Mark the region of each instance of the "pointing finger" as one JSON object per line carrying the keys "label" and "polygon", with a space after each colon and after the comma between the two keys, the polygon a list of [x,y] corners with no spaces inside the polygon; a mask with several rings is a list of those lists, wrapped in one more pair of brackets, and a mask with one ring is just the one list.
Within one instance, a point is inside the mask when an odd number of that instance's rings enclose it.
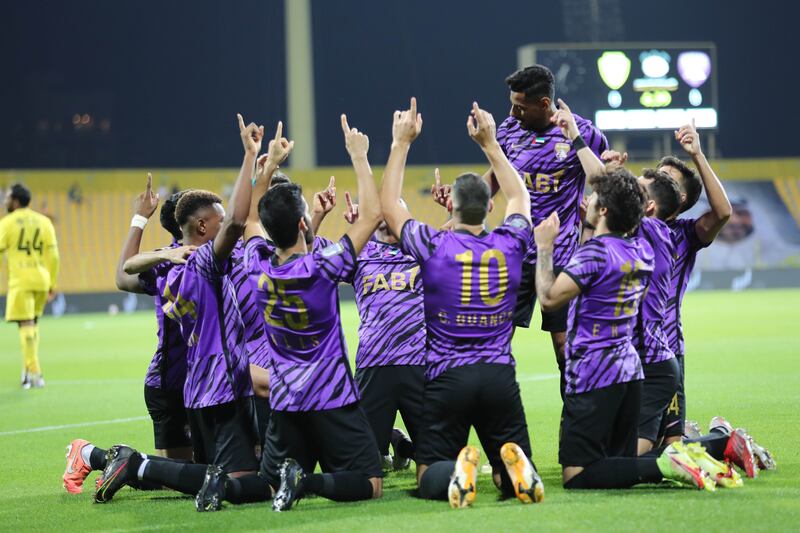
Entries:
{"label": "pointing finger", "polygon": [[152,189],[152,175],[151,173],[147,173],[146,194],[150,196]]}
{"label": "pointing finger", "polygon": [[352,210],[353,205],[351,197],[349,191],[346,191],[345,194],[346,205],[348,210]]}
{"label": "pointing finger", "polygon": [[282,121],[279,121],[276,130],[276,134],[274,138],[275,141],[279,141],[283,136],[283,125]]}
{"label": "pointing finger", "polygon": [[570,112],[570,109],[568,105],[560,98],[556,101],[558,101],[559,107],[560,108],[568,112]]}
{"label": "pointing finger", "polygon": [[243,119],[242,115],[237,113],[238,124],[239,126],[240,132],[243,132],[245,128],[244,120]]}
{"label": "pointing finger", "polygon": [[330,176],[330,178],[328,188],[331,189],[335,188],[335,176]]}
{"label": "pointing finger", "polygon": [[417,102],[415,97],[411,97],[410,102],[410,110],[411,116],[416,116],[417,114]]}
{"label": "pointing finger", "polygon": [[350,132],[350,128],[348,124],[347,118],[345,114],[342,114],[340,118],[341,118],[341,126],[344,133],[346,135]]}

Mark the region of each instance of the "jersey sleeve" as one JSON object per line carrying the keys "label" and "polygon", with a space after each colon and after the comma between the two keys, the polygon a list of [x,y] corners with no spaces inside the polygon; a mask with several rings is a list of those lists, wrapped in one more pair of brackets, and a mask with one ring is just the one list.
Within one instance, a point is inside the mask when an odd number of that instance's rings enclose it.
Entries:
{"label": "jersey sleeve", "polygon": [[399,244],[402,251],[407,255],[411,256],[420,264],[426,262],[433,254],[435,250],[434,241],[435,238],[441,231],[434,228],[414,219],[408,219],[402,227]]}
{"label": "jersey sleeve", "polygon": [[604,151],[608,149],[608,142],[606,136],[595,126],[591,122],[587,120],[580,126],[580,132],[587,146],[599,157]]}
{"label": "jersey sleeve", "polygon": [[138,283],[140,287],[144,294],[151,296],[158,296],[158,291],[156,283],[156,279],[155,268],[142,272],[138,276]]}
{"label": "jersey sleeve", "polygon": [[4,252],[8,249],[9,231],[9,217],[7,216],[0,219],[0,253]]}
{"label": "jersey sleeve", "polygon": [[224,275],[226,270],[229,265],[229,259],[220,264],[217,259],[213,247],[213,241],[209,241],[200,247],[193,253],[188,262],[193,262],[195,270],[200,276],[209,281],[213,282],[219,279]]}
{"label": "jersey sleeve", "polygon": [[696,225],[699,218],[688,218],[684,219],[678,219],[677,221],[680,231],[683,235],[691,250],[696,251],[707,247],[712,243],[705,243],[700,240],[696,230]]}
{"label": "jersey sleeve", "polygon": [[606,260],[605,248],[599,240],[593,239],[578,248],[568,264],[563,270],[564,273],[571,277],[583,292],[597,280],[604,269]]}
{"label": "jersey sleeve", "polygon": [[520,251],[526,252],[530,245],[532,233],[532,229],[531,225],[523,215],[516,213],[506,218],[502,225],[498,227],[494,232],[507,235],[513,238]]}
{"label": "jersey sleeve", "polygon": [[345,235],[337,242],[325,247],[313,250],[313,258],[316,265],[322,275],[329,280],[336,283],[345,281],[352,276],[356,266],[356,258],[355,249],[349,236]]}
{"label": "jersey sleeve", "polygon": [[60,257],[55,230],[51,220],[43,216],[45,229],[43,238],[44,254],[46,267],[50,275],[50,290],[52,291],[56,285],[56,283],[60,269]]}

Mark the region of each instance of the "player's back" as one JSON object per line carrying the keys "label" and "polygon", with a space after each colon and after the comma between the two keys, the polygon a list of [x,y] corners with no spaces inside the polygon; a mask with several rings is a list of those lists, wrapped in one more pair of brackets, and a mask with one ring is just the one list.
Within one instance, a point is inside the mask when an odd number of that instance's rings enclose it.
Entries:
{"label": "player's back", "polygon": [[564,271],[581,288],[581,293],[570,303],[566,351],[567,367],[567,393],[581,393],[615,383],[641,378],[641,363],[631,340],[641,297],[646,289],[654,267],[653,250],[645,240],[636,237],[627,238],[611,234],[606,234],[589,240],[579,248]]}
{"label": "player's back", "polygon": [[51,272],[48,262],[48,257],[52,252],[52,248],[57,246],[54,229],[52,223],[47,217],[28,208],[19,208],[4,217],[0,222],[0,250],[5,251],[8,255],[9,289],[20,289],[36,291],[48,291],[56,281],[51,279]]}
{"label": "player's back", "polygon": [[478,363],[514,364],[511,349],[512,322],[517,290],[520,284],[522,260],[528,243],[531,226],[521,215],[511,215],[504,224],[493,231],[476,235],[462,230],[439,231],[411,219],[403,228],[402,243],[404,250],[420,263],[423,286],[427,334],[428,379],[433,379],[449,368]]}

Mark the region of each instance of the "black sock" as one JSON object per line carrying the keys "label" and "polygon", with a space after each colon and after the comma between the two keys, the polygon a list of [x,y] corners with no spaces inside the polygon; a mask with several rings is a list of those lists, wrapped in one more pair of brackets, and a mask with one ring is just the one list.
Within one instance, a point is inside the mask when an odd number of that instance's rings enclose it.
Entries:
{"label": "black sock", "polygon": [[334,501],[345,502],[371,499],[373,492],[373,487],[367,476],[361,473],[346,471],[342,472],[317,474],[308,474],[304,484],[304,493],[318,495]]}
{"label": "black sock", "polygon": [[101,449],[98,447],[94,447],[90,454],[90,458],[89,465],[92,470],[103,470],[107,463],[106,459],[107,449]]}
{"label": "black sock", "polygon": [[710,456],[718,460],[724,460],[724,454],[730,437],[724,433],[718,432],[712,432],[707,435],[694,439],[685,439],[684,443],[700,443]]}
{"label": "black sock", "polygon": [[171,489],[176,490],[185,494],[196,495],[202,486],[208,465],[189,463],[181,463],[161,458],[161,460],[151,460],[146,464],[142,481],[159,484]]}
{"label": "black sock", "polygon": [[127,485],[137,490],[149,491],[156,490],[162,490],[165,488],[159,483],[149,481],[145,481],[137,479],[131,480],[127,482]]}
{"label": "black sock", "polygon": [[447,490],[455,468],[455,461],[439,461],[428,466],[421,478],[419,484],[419,497],[426,499],[447,500]]}
{"label": "black sock", "polygon": [[613,457],[599,460],[585,467],[582,472],[565,483],[564,487],[568,489],[609,489],[628,488],[639,483],[655,483],[661,481],[663,477],[654,457]]}
{"label": "black sock", "polygon": [[397,447],[394,451],[401,457],[409,458],[413,458],[415,453],[415,446],[413,441],[408,440],[404,439],[400,439],[397,443]]}
{"label": "black sock", "polygon": [[271,489],[266,479],[256,474],[252,474],[234,478],[228,478],[225,483],[226,490],[225,500],[237,504],[268,501],[271,497]]}

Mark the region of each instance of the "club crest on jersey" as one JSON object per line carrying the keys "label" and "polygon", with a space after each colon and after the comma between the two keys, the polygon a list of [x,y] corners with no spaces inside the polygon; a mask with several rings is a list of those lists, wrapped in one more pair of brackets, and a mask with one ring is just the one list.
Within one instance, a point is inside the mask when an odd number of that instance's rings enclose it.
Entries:
{"label": "club crest on jersey", "polygon": [[556,143],[554,149],[557,161],[564,161],[567,157],[567,155],[570,149],[570,145],[566,143]]}

